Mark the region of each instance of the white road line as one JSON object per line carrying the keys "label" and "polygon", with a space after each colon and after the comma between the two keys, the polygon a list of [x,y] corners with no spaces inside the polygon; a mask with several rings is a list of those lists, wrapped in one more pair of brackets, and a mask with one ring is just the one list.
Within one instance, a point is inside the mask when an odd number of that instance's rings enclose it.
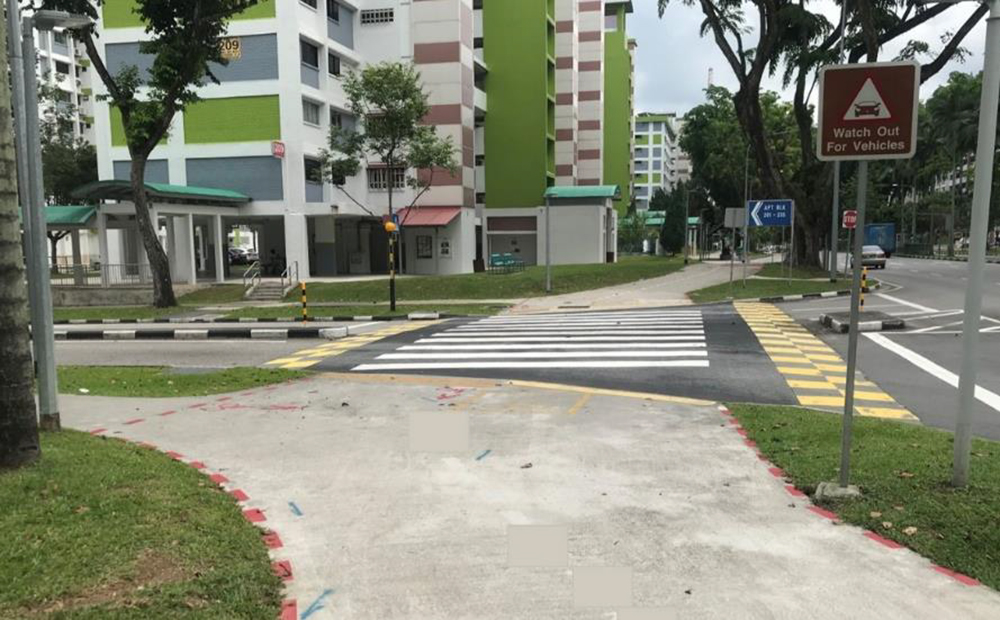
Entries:
{"label": "white road line", "polygon": [[580,331],[560,330],[516,331],[492,331],[458,332],[453,331],[441,332],[431,337],[437,337],[454,336],[460,334],[475,334],[481,336],[500,336],[509,335],[532,336],[553,336],[557,335],[576,336],[591,336],[606,335],[610,332],[616,335],[640,336],[645,335],[651,336],[660,335],[697,335],[704,334],[704,330],[613,330],[589,330],[578,330]]}
{"label": "white road line", "polygon": [[497,327],[516,326],[545,325],[562,325],[569,326],[573,325],[614,324],[648,324],[655,325],[685,323],[702,321],[702,317],[682,317],[684,318],[660,319],[595,319],[584,321],[564,321],[560,320],[540,321],[517,321],[495,322],[481,321],[473,323],[467,323],[466,325]]}
{"label": "white road line", "polygon": [[561,359],[584,358],[653,358],[676,357],[707,357],[708,351],[680,350],[642,351],[534,351],[470,352],[447,353],[445,352],[389,353],[376,356],[377,360],[387,359],[436,360],[516,359]]}
{"label": "white road line", "polygon": [[659,322],[670,322],[696,320],[702,320],[702,315],[693,315],[689,316],[665,317],[596,317],[592,318],[571,320],[567,319],[555,318],[544,320],[508,320],[504,321],[494,320],[480,320],[474,324],[502,325],[513,324],[556,323],[574,324],[575,323],[600,323],[631,322],[644,322],[648,323]]}
{"label": "white road line", "polygon": [[694,335],[646,336],[641,338],[637,337],[607,336],[560,336],[529,337],[519,336],[487,337],[454,337],[448,334],[435,334],[433,338],[416,340],[417,343],[479,343],[502,342],[610,342],[626,344],[624,343],[659,341],[685,341],[689,340],[704,341],[705,335]]}
{"label": "white road line", "polygon": [[684,329],[701,328],[705,324],[698,322],[673,323],[665,325],[661,324],[616,324],[612,323],[604,324],[580,324],[570,325],[556,324],[487,326],[488,325],[464,325],[449,329],[449,331],[492,331],[501,330],[508,331],[542,329],[564,329],[568,330],[595,329],[659,329],[677,328]]}
{"label": "white road line", "polygon": [[960,309],[944,311],[942,311],[930,314],[922,313],[918,313],[922,316],[915,316],[909,317],[909,320],[920,320],[936,318],[943,318],[963,313],[964,311]]}
{"label": "white road line", "polygon": [[495,369],[527,369],[612,368],[708,368],[710,363],[706,360],[593,360],[569,361],[562,361],[514,361],[492,362],[432,362],[369,364],[363,364],[351,369],[358,372],[373,371],[432,370]]}
{"label": "white road line", "polygon": [[584,344],[568,343],[524,344],[503,344],[499,343],[489,344],[413,345],[401,346],[398,350],[456,351],[469,350],[521,350],[544,349],[585,349],[589,350],[602,349],[620,349],[624,346],[631,349],[654,348],[680,348],[691,347],[698,348],[708,346],[703,342],[629,342],[627,343],[588,343]]}
{"label": "white road line", "polygon": [[[903,358],[927,373],[956,388],[959,383],[959,376],[925,357],[893,341],[881,334],[870,334],[863,334],[872,341]],[[1000,413],[1000,395],[987,389],[977,385],[975,391],[976,399]]]}
{"label": "white road line", "polygon": [[878,293],[877,296],[899,304],[911,307],[924,312],[931,313],[939,312],[939,310],[911,302],[883,293]]}
{"label": "white road line", "polygon": [[694,310],[686,311],[628,311],[606,312],[566,313],[552,313],[517,315],[503,315],[482,319],[491,321],[512,320],[529,320],[536,319],[540,320],[551,319],[578,319],[620,317],[642,317],[646,318],[701,315],[702,311]]}

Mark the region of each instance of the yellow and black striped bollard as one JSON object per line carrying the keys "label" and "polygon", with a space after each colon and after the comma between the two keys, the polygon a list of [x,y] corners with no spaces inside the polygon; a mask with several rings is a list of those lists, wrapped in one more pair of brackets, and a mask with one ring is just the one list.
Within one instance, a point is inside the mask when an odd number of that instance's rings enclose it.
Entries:
{"label": "yellow and black striped bollard", "polygon": [[867,268],[863,266],[862,272],[862,276],[860,296],[860,308],[863,312],[865,304],[865,294],[868,290],[868,275]]}
{"label": "yellow and black striped bollard", "polygon": [[308,318],[307,295],[306,285],[305,281],[300,283],[301,294],[302,316],[302,322],[308,322],[309,318]]}

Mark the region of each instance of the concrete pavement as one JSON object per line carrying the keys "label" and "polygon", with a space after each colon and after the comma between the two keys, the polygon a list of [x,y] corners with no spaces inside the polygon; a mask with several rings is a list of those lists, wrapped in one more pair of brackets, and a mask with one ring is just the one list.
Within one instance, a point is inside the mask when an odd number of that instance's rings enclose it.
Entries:
{"label": "concrete pavement", "polygon": [[[709,261],[705,262],[693,262],[682,270],[660,277],[648,279],[621,285],[574,293],[527,299],[509,309],[507,313],[511,314],[549,312],[576,308],[593,310],[661,307],[693,304],[686,294],[691,291],[730,281],[730,266],[729,262]],[[737,262],[734,277],[742,277],[742,266]],[[749,274],[755,273],[760,267],[751,264]]]}
{"label": "concrete pavement", "polygon": [[1000,612],[1000,595],[984,587],[970,587],[931,569],[930,562],[904,549],[893,550],[867,539],[858,528],[834,525],[788,491],[744,443],[716,406],[595,390],[476,379],[354,374],[330,376],[208,399],[133,400],[66,396],[63,400],[63,423],[80,429],[147,442],[211,474],[229,490],[240,489],[246,516],[278,534],[267,538],[295,605],[290,618],[554,618],[885,618],[889,619],[996,618]]}

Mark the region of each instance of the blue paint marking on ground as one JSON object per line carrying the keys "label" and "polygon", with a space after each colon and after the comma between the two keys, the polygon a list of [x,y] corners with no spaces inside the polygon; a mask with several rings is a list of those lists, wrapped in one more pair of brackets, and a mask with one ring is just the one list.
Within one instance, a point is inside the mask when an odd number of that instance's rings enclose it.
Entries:
{"label": "blue paint marking on ground", "polygon": [[491,449],[487,449],[477,456],[476,459],[477,461],[481,460],[491,453]]}
{"label": "blue paint marking on ground", "polygon": [[300,620],[304,620],[308,618],[316,612],[324,608],[324,599],[333,594],[335,590],[331,589],[325,589],[300,615]]}
{"label": "blue paint marking on ground", "polygon": [[288,504],[292,512],[297,516],[303,516],[304,513],[300,509],[295,502],[294,502],[289,501]]}

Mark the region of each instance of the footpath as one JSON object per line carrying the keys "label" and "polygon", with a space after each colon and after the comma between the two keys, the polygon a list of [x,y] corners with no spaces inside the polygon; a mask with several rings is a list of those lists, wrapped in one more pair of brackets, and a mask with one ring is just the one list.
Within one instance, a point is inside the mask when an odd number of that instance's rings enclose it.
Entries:
{"label": "footpath", "polygon": [[617,611],[618,620],[654,618],[776,618],[991,619],[1000,616],[1000,595],[984,586],[974,587],[932,569],[931,562],[905,549],[892,549],[863,535],[863,530],[831,521],[757,455],[719,405],[699,401],[524,382],[406,376],[318,375],[305,380],[223,396],[195,399],[122,399],[63,396],[63,423],[95,434],[145,442],[211,474],[213,481],[236,493],[246,517],[263,528],[277,570],[286,581],[286,618],[473,618],[598,619]]}

